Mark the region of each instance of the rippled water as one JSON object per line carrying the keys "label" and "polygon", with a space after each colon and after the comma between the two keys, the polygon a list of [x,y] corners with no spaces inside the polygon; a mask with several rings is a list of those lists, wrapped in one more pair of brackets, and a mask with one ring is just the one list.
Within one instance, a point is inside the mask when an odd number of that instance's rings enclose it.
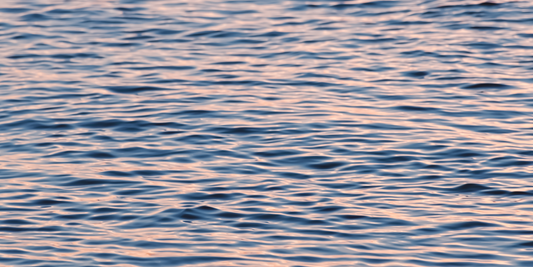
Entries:
{"label": "rippled water", "polygon": [[529,1],[375,0],[335,1],[268,0],[153,0],[9,0],[0,2],[0,166],[0,264],[8,266],[414,266],[533,266],[533,49],[533,3]]}

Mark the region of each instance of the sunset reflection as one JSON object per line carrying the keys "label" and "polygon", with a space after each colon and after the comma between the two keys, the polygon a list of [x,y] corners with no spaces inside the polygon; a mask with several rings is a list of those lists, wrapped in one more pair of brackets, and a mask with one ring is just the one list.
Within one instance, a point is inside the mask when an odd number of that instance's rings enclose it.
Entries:
{"label": "sunset reflection", "polygon": [[0,67],[0,137],[1,218],[0,265],[19,266],[401,266],[531,266],[530,197],[533,193],[531,134],[531,29],[532,4],[526,1],[361,1],[190,1],[102,0],[89,2],[57,0],[11,0],[0,3],[0,55],[5,59]]}

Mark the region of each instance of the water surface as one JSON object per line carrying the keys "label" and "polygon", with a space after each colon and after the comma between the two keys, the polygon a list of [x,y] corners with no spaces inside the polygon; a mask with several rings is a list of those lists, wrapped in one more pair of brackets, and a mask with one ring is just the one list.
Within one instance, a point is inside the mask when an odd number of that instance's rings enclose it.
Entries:
{"label": "water surface", "polygon": [[410,0],[387,1],[215,0],[94,0],[8,0],[0,4],[0,194],[0,264],[10,266],[362,266],[412,267],[429,266],[533,266],[533,93],[533,5],[530,1]]}

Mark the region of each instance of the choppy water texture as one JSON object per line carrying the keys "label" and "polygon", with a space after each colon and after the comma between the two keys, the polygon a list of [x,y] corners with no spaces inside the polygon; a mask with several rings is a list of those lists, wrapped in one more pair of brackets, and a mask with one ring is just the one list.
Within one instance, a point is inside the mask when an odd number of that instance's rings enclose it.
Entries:
{"label": "choppy water texture", "polygon": [[0,266],[370,266],[407,267],[430,266],[533,266],[533,3],[529,1],[361,0],[350,1],[250,0],[159,0],[11,0],[0,3]]}

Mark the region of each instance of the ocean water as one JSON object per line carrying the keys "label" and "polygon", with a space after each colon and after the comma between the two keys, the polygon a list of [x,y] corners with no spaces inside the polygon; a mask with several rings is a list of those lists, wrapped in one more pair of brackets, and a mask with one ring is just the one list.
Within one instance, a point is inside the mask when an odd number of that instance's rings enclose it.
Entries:
{"label": "ocean water", "polygon": [[424,266],[533,267],[533,1],[373,0],[189,0],[3,0],[0,4],[0,266],[147,266],[282,266],[420,267]]}

